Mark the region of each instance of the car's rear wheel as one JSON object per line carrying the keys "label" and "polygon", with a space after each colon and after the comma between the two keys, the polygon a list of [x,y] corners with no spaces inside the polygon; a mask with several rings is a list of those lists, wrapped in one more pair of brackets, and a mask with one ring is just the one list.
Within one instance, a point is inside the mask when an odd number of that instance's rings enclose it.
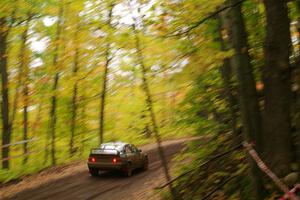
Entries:
{"label": "car's rear wheel", "polygon": [[92,177],[93,176],[98,176],[99,172],[99,170],[95,168],[90,168],[89,171]]}
{"label": "car's rear wheel", "polygon": [[145,157],[143,164],[143,169],[144,171],[148,170],[148,165],[149,165],[148,161],[148,157]]}

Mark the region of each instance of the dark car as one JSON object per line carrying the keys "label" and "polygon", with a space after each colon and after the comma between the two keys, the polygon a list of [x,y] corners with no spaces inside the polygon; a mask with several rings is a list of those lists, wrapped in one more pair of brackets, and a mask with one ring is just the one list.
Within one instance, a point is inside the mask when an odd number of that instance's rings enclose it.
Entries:
{"label": "dark car", "polygon": [[139,149],[133,145],[128,143],[118,142],[113,142],[109,143],[104,143],[98,148],[93,148],[90,153],[87,165],[88,165],[89,171],[92,176],[97,176],[99,173],[99,171],[103,171],[118,170],[122,171],[128,176],[132,176],[132,171],[139,168],[147,170],[148,166],[148,158],[146,153],[144,153]]}

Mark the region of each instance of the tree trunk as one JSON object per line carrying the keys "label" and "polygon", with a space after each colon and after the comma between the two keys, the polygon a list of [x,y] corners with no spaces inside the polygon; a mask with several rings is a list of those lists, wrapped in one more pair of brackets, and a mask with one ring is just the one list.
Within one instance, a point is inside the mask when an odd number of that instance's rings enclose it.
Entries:
{"label": "tree trunk", "polygon": [[[171,176],[170,176],[167,162],[163,148],[161,145],[161,140],[156,118],[153,107],[153,102],[152,98],[147,77],[147,69],[144,62],[144,58],[141,46],[141,44],[139,36],[139,32],[136,27],[137,27],[138,21],[137,19],[133,17],[134,24],[132,26],[132,30],[134,35],[135,41],[135,46],[137,54],[137,61],[140,66],[142,70],[142,86],[146,96],[146,103],[148,112],[149,112],[153,128],[153,132],[156,140],[158,151],[162,165],[164,172],[165,177],[167,182],[171,181]],[[179,196],[177,196],[175,188],[174,189],[172,182],[168,186],[173,200],[175,200],[179,199]],[[131,10],[131,14],[132,13],[132,9],[129,1],[129,6]]]}
{"label": "tree trunk", "polygon": [[[105,103],[106,98],[107,88],[108,75],[109,65],[111,60],[110,55],[110,41],[108,41],[107,45],[106,43],[105,57],[105,61],[103,79],[102,90],[100,98],[100,107],[99,126],[99,142],[100,144],[103,143],[104,139],[104,130],[105,112],[105,107],[106,101]],[[109,27],[111,27],[112,13],[114,5],[112,4],[109,9],[109,18],[107,23]]]}
{"label": "tree trunk", "polygon": [[[9,120],[9,88],[7,66],[7,44],[8,26],[6,20],[7,19],[3,17],[1,18],[0,19],[0,67],[1,77],[2,97],[1,112],[2,118],[1,116],[2,122],[2,145],[6,145],[10,143],[11,137],[11,126]],[[2,149],[2,168],[5,169],[9,169],[9,160],[3,160],[4,159],[9,157],[9,147],[5,147]]]}
{"label": "tree trunk", "polygon": [[[296,52],[296,54],[298,57],[296,58],[296,62],[299,62],[300,52],[300,17],[299,15],[298,17],[297,22],[297,28],[298,36],[297,40],[298,38],[298,43],[297,48],[298,52]],[[296,9],[298,13],[300,16],[300,4],[300,0],[295,0],[295,3]]]}
{"label": "tree trunk", "polygon": [[[23,92],[24,103],[23,110],[23,140],[27,140],[28,138],[28,97],[29,99],[28,90],[28,84],[24,85]],[[27,144],[29,143],[24,143],[23,148],[23,153],[25,156],[23,160],[23,164],[26,164],[28,160],[28,156],[27,155],[28,151]]]}
{"label": "tree trunk", "polygon": [[[21,75],[23,78],[23,103],[24,101],[23,108],[23,140],[27,140],[28,138],[28,112],[29,96],[28,92],[29,74],[29,64],[28,60],[29,58],[27,54],[27,48],[26,44],[28,39],[28,32],[31,18],[29,13],[28,17],[29,17],[27,21],[26,20],[25,30],[22,35],[21,56],[21,67],[23,74]],[[27,147],[28,143],[24,143],[23,148],[23,153],[26,155],[23,160],[23,164],[26,164],[28,159],[27,152],[28,154],[28,149]]]}
{"label": "tree trunk", "polygon": [[[298,165],[299,167],[300,165],[300,88],[297,89],[296,93],[295,110],[295,124],[296,128],[295,139],[294,144],[295,142],[296,153],[296,157]],[[300,76],[299,71],[297,75],[296,76],[296,83],[298,86],[298,87],[300,86]],[[300,66],[297,66],[298,69]]]}
{"label": "tree trunk", "polygon": [[[152,98],[149,87],[147,77],[147,72],[145,64],[144,66],[143,56],[141,51],[139,39],[136,31],[135,30],[136,46],[136,47],[138,55],[138,61],[142,69],[143,89],[146,95],[146,102],[148,111],[150,114],[150,116],[153,128],[153,133],[154,133],[160,157],[164,171],[165,177],[167,182],[171,181],[171,177],[169,173],[168,165],[166,160],[164,151],[161,145],[161,141],[159,132],[158,128],[155,114],[153,108],[153,103]],[[175,189],[170,182],[169,186],[170,191],[174,200],[178,199]]]}
{"label": "tree trunk", "polygon": [[[230,115],[232,132],[234,136],[238,137],[237,130],[237,101],[234,95],[233,94],[232,87],[233,89],[232,80],[232,76],[233,76],[232,72],[232,68],[230,60],[230,58],[225,58],[223,62],[223,64],[220,69],[221,76],[223,81],[223,85],[228,104]],[[221,45],[221,50],[223,51],[227,51],[228,49],[224,40],[222,36],[222,30],[225,29],[225,25],[223,23],[222,18],[225,18],[225,16],[220,16],[219,14],[218,18],[219,28],[218,26],[219,35],[217,39]]]}
{"label": "tree trunk", "polygon": [[[54,77],[53,87],[52,88],[52,92],[54,92],[53,96],[51,98],[51,106],[49,116],[49,128],[48,132],[50,141],[51,151],[50,149],[51,157],[51,165],[56,165],[55,146],[55,142],[56,136],[55,131],[57,119],[56,112],[57,100],[57,96],[55,93],[57,90],[59,78],[59,73],[56,73]],[[46,148],[48,148],[47,146]],[[46,159],[47,161],[47,158]]]}
{"label": "tree trunk", "polygon": [[[26,21],[25,30],[22,35],[21,38],[22,38],[22,42],[20,51],[20,55],[19,55],[21,59],[19,65],[18,69],[17,84],[15,90],[15,94],[12,105],[11,117],[10,121],[11,125],[11,132],[13,132],[15,118],[17,113],[19,98],[20,89],[22,86],[23,77],[24,71],[24,60],[27,38],[28,31],[29,27],[28,28],[31,18],[28,13],[28,18]],[[11,23],[10,27],[13,27],[13,24],[15,20],[16,8],[12,14],[13,18],[13,22]]]}
{"label": "tree trunk", "polygon": [[56,127],[57,117],[56,113],[57,103],[57,94],[58,84],[60,76],[60,73],[58,67],[59,47],[60,47],[62,27],[63,9],[63,3],[62,1],[59,10],[59,15],[57,25],[57,31],[55,41],[54,55],[53,60],[53,64],[52,64],[55,69],[55,75],[54,75],[52,91],[51,104],[49,115],[49,123],[48,136],[48,140],[50,137],[51,141],[50,144],[46,143],[46,149],[45,162],[47,162],[48,154],[48,145],[52,146],[51,147],[51,165],[56,165],[56,150],[55,146],[56,134]]}
{"label": "tree trunk", "polygon": [[[238,6],[233,7],[230,14],[231,14],[232,25],[231,28],[231,39],[232,45],[235,51],[235,54],[232,61],[232,64],[237,73],[238,86],[239,98],[241,110],[243,126],[246,139],[250,140],[256,144],[256,149],[261,153],[262,145],[262,132],[261,117],[256,88],[256,84],[253,73],[253,68],[249,54],[248,50],[248,46],[247,35],[243,18],[241,11],[241,5],[236,5]],[[235,4],[237,0],[230,0],[231,4]]]}
{"label": "tree trunk", "polygon": [[[85,134],[86,133],[88,132],[86,128],[86,108],[87,106],[85,102],[83,102],[81,108],[80,116],[81,122],[81,128],[80,135],[81,141],[80,156],[82,156],[84,152],[85,148],[85,143],[86,139]],[[84,90],[83,93],[81,97],[81,100],[86,98],[84,97],[86,96]]]}
{"label": "tree trunk", "polygon": [[265,57],[266,63],[263,73],[263,77],[265,94],[265,108],[264,131],[264,142],[265,156],[272,170],[281,177],[289,173],[292,160],[291,125],[290,113],[291,105],[291,74],[289,60],[291,40],[290,35],[288,12],[286,1],[282,0],[265,0],[264,3],[265,4],[267,21],[266,31]]}
{"label": "tree trunk", "polygon": [[[8,23],[6,18],[1,16],[0,21],[0,69],[2,81],[2,104],[1,108],[2,116],[2,145],[10,144],[12,131],[14,117],[13,114],[10,118],[9,99],[9,84],[7,68],[7,56],[8,54],[7,49],[8,43],[7,38],[10,33],[12,29],[16,19],[17,7],[19,0],[17,0],[14,7],[13,11],[11,14],[11,18],[10,23]],[[10,147],[8,146],[9,147],[4,147],[2,150],[2,159],[8,158],[9,157]],[[2,161],[2,168],[5,169],[9,169],[9,159]]]}
{"label": "tree trunk", "polygon": [[[260,154],[262,151],[262,139],[261,117],[256,88],[256,85],[253,73],[253,69],[250,58],[248,50],[248,46],[247,35],[245,28],[244,20],[241,11],[241,4],[238,4],[237,5],[238,0],[227,0],[230,5],[236,5],[230,10],[231,30],[229,31],[233,49],[235,50],[235,54],[233,57],[232,64],[237,74],[239,103],[241,112],[244,136],[245,140],[249,140],[255,143],[255,148]],[[262,199],[264,198],[262,178],[261,178],[259,169],[254,162],[251,162],[252,173],[254,184],[254,195],[255,199]]]}
{"label": "tree trunk", "polygon": [[71,158],[73,156],[75,152],[74,145],[74,138],[76,130],[77,118],[77,106],[78,86],[77,74],[78,70],[79,55],[78,38],[78,34],[80,30],[80,23],[78,22],[76,30],[74,37],[75,48],[75,52],[73,68],[73,76],[76,78],[75,83],[73,87],[72,104],[72,110],[71,129],[70,148],[70,154]]}
{"label": "tree trunk", "polygon": [[[298,166],[300,166],[300,17],[298,17],[297,22],[298,42],[297,51],[298,49],[297,55],[295,68],[293,71],[293,76],[296,85],[298,86],[296,91],[295,104],[295,120],[296,130],[295,141],[296,151],[296,155]],[[300,0],[296,0],[295,3],[295,5],[297,9],[298,15],[300,15]]]}

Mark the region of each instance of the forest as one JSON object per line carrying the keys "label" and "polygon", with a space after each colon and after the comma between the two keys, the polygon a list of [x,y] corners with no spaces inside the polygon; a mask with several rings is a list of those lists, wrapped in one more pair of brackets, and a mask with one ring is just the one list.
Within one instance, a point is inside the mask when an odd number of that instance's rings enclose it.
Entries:
{"label": "forest", "polygon": [[[177,167],[170,175],[166,165],[166,184],[157,189],[164,199],[277,199],[286,194],[285,199],[300,199],[287,191],[299,185],[300,149],[300,0],[67,0],[0,0],[0,91],[1,115],[0,150],[1,156],[0,183],[7,183],[52,167],[86,159],[91,148],[108,141],[125,141],[140,145],[157,143],[163,164],[167,165],[160,144],[163,140],[197,136],[209,138],[205,141],[193,141],[175,159],[190,164]],[[268,167],[261,167],[261,161]]]}

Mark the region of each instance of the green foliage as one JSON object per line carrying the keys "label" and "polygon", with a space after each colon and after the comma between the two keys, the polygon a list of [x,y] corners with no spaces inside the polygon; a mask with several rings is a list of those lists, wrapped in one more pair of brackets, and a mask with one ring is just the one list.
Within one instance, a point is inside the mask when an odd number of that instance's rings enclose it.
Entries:
{"label": "green foliage", "polygon": [[227,107],[226,101],[220,94],[222,90],[222,79],[221,81],[219,70],[216,68],[211,70],[205,74],[198,77],[193,84],[194,86],[187,94],[184,101],[182,103],[179,111],[182,115],[179,121],[189,126],[193,126],[198,133],[204,135],[213,133],[217,133],[224,129],[224,125],[219,121],[222,115],[223,115],[227,112],[226,105]]}
{"label": "green foliage", "polygon": [[[150,1],[146,0],[134,1],[130,7],[127,0],[46,0],[0,0],[0,19],[4,18],[8,25],[0,28],[8,31],[7,54],[8,61],[10,110],[16,110],[16,116],[13,125],[11,143],[24,140],[23,131],[23,107],[28,103],[28,138],[39,138],[28,143],[28,162],[24,164],[24,150],[22,144],[14,145],[10,148],[11,166],[9,170],[0,170],[0,182],[6,182],[51,167],[50,157],[47,153],[51,139],[49,134],[51,102],[53,96],[57,97],[55,135],[55,151],[58,166],[78,160],[85,160],[89,153],[89,148],[99,146],[99,115],[105,67],[108,61],[108,69],[104,129],[104,141],[126,141],[141,145],[154,142],[152,124],[143,87],[143,79],[141,57],[147,71],[146,75],[160,132],[163,139],[191,136],[205,136],[210,139],[191,142],[184,152],[176,158],[178,162],[188,163],[177,170],[175,175],[191,170],[193,171],[176,182],[175,187],[185,199],[200,199],[231,177],[230,184],[226,184],[214,194],[214,199],[247,199],[251,191],[251,180],[246,175],[249,170],[243,152],[236,151],[204,165],[207,160],[230,149],[239,138],[232,135],[230,108],[226,94],[224,81],[220,70],[225,58],[233,57],[233,50],[221,50],[219,35],[227,42],[229,34],[220,29],[217,16],[210,14],[223,5],[224,0]],[[256,0],[249,0],[244,2],[242,7],[247,29],[251,60],[254,66],[256,80],[261,81],[261,72],[264,65],[265,13],[263,3]],[[292,38],[300,36],[295,22],[299,19],[299,11],[294,3],[290,1],[289,5],[292,24]],[[235,75],[233,72],[230,85],[234,97],[237,93]],[[296,51],[300,46],[294,41],[292,60],[298,57]],[[59,79],[57,88],[53,89],[54,77],[57,73]],[[71,131],[75,107],[76,113],[73,137]],[[237,111],[236,128],[240,130],[240,117]],[[25,85],[29,87],[28,97],[22,91]],[[27,41],[22,36],[28,27]],[[78,88],[74,105],[74,88]],[[137,20],[134,28],[137,32],[133,32],[133,20]],[[196,26],[202,19],[206,19],[201,25]],[[139,38],[139,50],[135,36]],[[23,72],[25,68],[30,69],[28,73]],[[109,14],[112,7],[111,23]],[[64,12],[59,16],[60,7]],[[69,146],[73,139],[73,149]],[[165,194],[166,199],[170,198],[169,194]]]}
{"label": "green foliage", "polygon": [[[16,98],[16,117],[13,123],[12,143],[24,140],[23,131],[23,107],[25,103],[24,99],[28,98],[28,139],[38,138],[38,141],[28,142],[28,162],[23,164],[23,144],[13,145],[10,150],[11,164],[10,170],[0,170],[0,182],[5,182],[29,174],[36,172],[51,166],[50,157],[46,152],[50,147],[51,138],[49,134],[51,101],[53,95],[57,97],[55,135],[55,151],[58,166],[76,160],[85,160],[88,155],[90,148],[98,145],[100,99],[105,61],[105,51],[110,43],[111,60],[109,67],[107,101],[105,112],[104,141],[121,140],[141,145],[154,141],[152,135],[152,128],[149,114],[146,108],[146,98],[142,86],[142,73],[137,61],[135,46],[135,39],[132,32],[131,23],[128,17],[129,9],[127,2],[123,1],[88,1],[84,0],[66,1],[17,0],[16,2],[8,1],[0,1],[0,17],[4,17],[9,22],[8,53],[9,86],[11,113],[14,108],[14,102]],[[141,2],[142,10],[150,16],[146,17],[153,22],[144,27],[149,31],[140,34],[145,63],[148,71],[148,76],[154,101],[154,107],[157,117],[162,138],[173,138],[189,134],[180,130],[175,124],[177,115],[175,111],[183,97],[185,91],[177,80],[176,75],[180,73],[186,64],[179,65],[175,60],[182,54],[176,48],[177,40],[165,39],[158,35],[153,25],[160,23],[160,17],[153,8],[160,9],[159,2],[147,8],[148,2]],[[70,155],[70,148],[72,116],[72,98],[75,84],[78,88],[76,103],[77,107],[74,141],[75,154]],[[29,96],[25,97],[22,91],[26,75],[28,79]],[[53,90],[54,75],[58,73],[60,77],[57,90]],[[109,10],[113,2],[112,25],[107,25]],[[28,21],[29,29],[26,42],[22,36]],[[25,63],[23,59],[25,54],[20,48],[25,41],[27,59]],[[21,63],[30,68],[28,74],[24,73]],[[60,25],[58,21],[60,5],[63,9]],[[74,74],[75,61],[78,69]],[[58,29],[62,30],[58,39]]]}

